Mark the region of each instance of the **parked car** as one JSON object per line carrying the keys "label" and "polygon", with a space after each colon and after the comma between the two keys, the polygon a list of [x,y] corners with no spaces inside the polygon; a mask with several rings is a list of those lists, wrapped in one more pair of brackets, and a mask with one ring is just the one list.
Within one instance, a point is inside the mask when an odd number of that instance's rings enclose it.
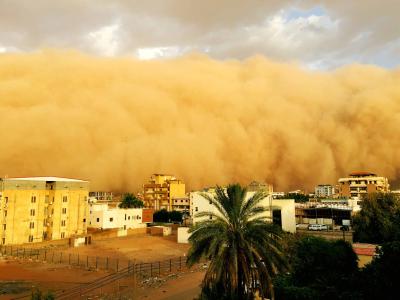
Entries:
{"label": "parked car", "polygon": [[308,226],[308,230],[315,231],[317,231],[328,230],[328,226],[323,224],[311,224]]}

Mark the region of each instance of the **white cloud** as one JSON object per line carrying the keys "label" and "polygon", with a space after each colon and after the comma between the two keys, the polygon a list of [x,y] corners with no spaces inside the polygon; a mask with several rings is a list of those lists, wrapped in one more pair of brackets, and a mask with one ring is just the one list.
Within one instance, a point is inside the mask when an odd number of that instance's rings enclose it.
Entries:
{"label": "white cloud", "polygon": [[95,31],[89,33],[87,37],[88,37],[89,41],[93,43],[93,47],[102,55],[107,56],[113,56],[117,54],[119,46],[118,33],[121,24],[117,23],[111,25],[105,26]]}
{"label": "white cloud", "polygon": [[400,53],[397,42],[400,37],[398,29],[398,12],[400,8],[400,0],[386,0],[382,2],[374,0],[352,1],[326,1],[304,0],[300,1],[278,0],[261,1],[257,0],[213,0],[193,1],[171,0],[130,0],[99,1],[91,0],[38,0],[32,1],[17,0],[0,2],[0,30],[1,52],[9,52],[18,49],[22,51],[34,51],[43,47],[52,48],[75,48],[82,51],[108,56],[135,54],[143,59],[165,58],[178,56],[190,51],[205,52],[215,58],[244,58],[257,54],[265,55],[275,59],[297,61],[314,67],[321,66],[331,68],[350,62],[369,63],[392,67],[400,62]]}

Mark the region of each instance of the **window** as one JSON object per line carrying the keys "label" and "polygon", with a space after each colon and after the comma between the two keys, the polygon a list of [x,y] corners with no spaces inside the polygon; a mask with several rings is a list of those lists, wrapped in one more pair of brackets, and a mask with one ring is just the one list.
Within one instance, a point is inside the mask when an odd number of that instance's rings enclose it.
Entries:
{"label": "window", "polygon": [[8,203],[8,197],[5,197],[5,203]]}
{"label": "window", "polygon": [[130,216],[128,216],[128,220],[130,220]]}
{"label": "window", "polygon": [[7,210],[5,210],[4,213],[4,217],[7,217]]}
{"label": "window", "polygon": [[28,242],[33,242],[33,237],[31,234],[28,239]]}
{"label": "window", "polygon": [[47,225],[47,223],[45,219],[43,222],[43,226],[46,227]]}
{"label": "window", "polygon": [[212,202],[213,201],[209,200],[209,204],[212,204]]}
{"label": "window", "polygon": [[198,212],[198,207],[195,207],[195,211]]}
{"label": "window", "polygon": [[125,213],[125,221],[127,219],[127,215]]}
{"label": "window", "polygon": [[32,196],[31,199],[31,203],[36,203],[36,196]]}
{"label": "window", "polygon": [[97,224],[99,222],[99,218],[97,218],[96,220]]}
{"label": "window", "polygon": [[6,230],[6,224],[3,224],[3,230]]}
{"label": "window", "polygon": [[35,216],[35,209],[31,209],[30,212],[30,216]]}
{"label": "window", "polygon": [[61,226],[65,227],[64,226],[66,225],[66,221],[64,220],[61,221]]}
{"label": "window", "polygon": [[67,202],[68,200],[67,196],[63,196],[62,200],[63,202]]}
{"label": "window", "polygon": [[62,214],[66,214],[67,212],[67,208],[62,208]]}
{"label": "window", "polygon": [[2,244],[5,244],[5,238],[2,238]]}
{"label": "window", "polygon": [[109,221],[112,222],[113,222],[113,218],[109,218]]}
{"label": "window", "polygon": [[61,234],[61,238],[65,238],[65,232],[62,232]]}
{"label": "window", "polygon": [[83,221],[83,223],[86,223],[86,218],[84,218]]}
{"label": "window", "polygon": [[29,228],[32,229],[34,228],[34,222],[30,222]]}
{"label": "window", "polygon": [[212,215],[211,216],[210,214],[209,219],[212,220]]}

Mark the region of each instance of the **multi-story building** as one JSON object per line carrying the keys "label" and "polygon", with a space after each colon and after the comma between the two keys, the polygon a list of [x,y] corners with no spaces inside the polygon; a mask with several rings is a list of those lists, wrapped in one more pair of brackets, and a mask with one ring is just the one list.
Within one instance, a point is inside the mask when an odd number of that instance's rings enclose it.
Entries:
{"label": "multi-story building", "polygon": [[272,194],[273,192],[273,185],[265,183],[261,183],[256,181],[252,181],[247,187],[247,191],[250,192],[252,192],[262,190],[268,194]]}
{"label": "multi-story building", "polygon": [[324,198],[333,196],[335,193],[335,188],[333,185],[327,184],[320,184],[315,187],[315,196],[318,198]]}
{"label": "multi-story building", "polygon": [[150,179],[149,182],[143,185],[143,200],[146,207],[156,210],[164,209],[171,210],[173,209],[173,198],[181,198],[185,197],[185,183],[182,181],[171,175],[159,174],[153,174]]}
{"label": "multi-story building", "polygon": [[189,197],[182,197],[180,198],[173,198],[172,201],[172,210],[178,211],[189,214],[190,210],[190,201]]}
{"label": "multi-story building", "polygon": [[113,194],[112,192],[96,191],[90,191],[89,193],[89,197],[94,198],[98,201],[103,201],[107,202],[109,201],[113,201]]}
{"label": "multi-story building", "polygon": [[52,177],[32,177],[28,178],[10,178],[0,179],[0,244],[19,244],[47,240],[67,238],[74,235],[87,233],[88,202],[88,196],[89,182],[81,180]]}
{"label": "multi-story building", "polygon": [[389,192],[389,185],[387,177],[377,176],[376,174],[369,172],[354,172],[350,174],[349,173],[349,177],[339,179],[339,197],[356,197],[361,198],[369,193],[378,192]]}
{"label": "multi-story building", "polygon": [[[295,204],[293,199],[273,199],[272,195],[268,195],[259,203],[267,209],[264,213],[267,220],[271,220],[278,225],[285,231],[294,232],[296,231],[295,213]],[[197,217],[198,212],[212,212],[218,214],[217,208],[208,201],[203,195],[206,194],[212,197],[215,195],[215,188],[212,188],[201,191],[190,193],[191,209],[191,213],[193,220],[193,224],[205,219],[208,217]],[[248,198],[254,195],[255,191],[248,191],[246,197]]]}

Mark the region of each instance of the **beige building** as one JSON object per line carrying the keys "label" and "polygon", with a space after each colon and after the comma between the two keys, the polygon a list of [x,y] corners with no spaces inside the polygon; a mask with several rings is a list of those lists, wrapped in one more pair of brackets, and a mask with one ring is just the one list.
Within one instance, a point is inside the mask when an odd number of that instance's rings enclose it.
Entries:
{"label": "beige building", "polygon": [[173,198],[172,201],[172,210],[178,211],[189,214],[190,212],[190,201],[189,197],[182,197],[180,198]]}
{"label": "beige building", "polygon": [[87,220],[89,216],[88,209],[88,196],[89,182],[81,180],[53,177],[31,177],[29,178],[10,178],[0,179],[0,244],[19,244],[47,240],[67,238],[74,235],[84,234],[87,230]]}
{"label": "beige building", "polygon": [[317,198],[321,198],[332,197],[335,193],[335,188],[333,185],[327,184],[320,184],[315,187],[315,195]]}
{"label": "beige building", "polygon": [[376,174],[368,172],[352,172],[349,176],[345,178],[341,178],[338,180],[339,184],[339,197],[357,197],[361,199],[364,196],[370,193],[377,192],[389,192],[389,186],[388,179],[385,177],[377,176]]}
{"label": "beige building", "polygon": [[173,198],[185,198],[185,183],[182,181],[171,175],[159,174],[153,174],[150,179],[149,182],[143,185],[143,200],[146,208],[151,208],[157,210],[163,209],[172,210],[173,208]]}

